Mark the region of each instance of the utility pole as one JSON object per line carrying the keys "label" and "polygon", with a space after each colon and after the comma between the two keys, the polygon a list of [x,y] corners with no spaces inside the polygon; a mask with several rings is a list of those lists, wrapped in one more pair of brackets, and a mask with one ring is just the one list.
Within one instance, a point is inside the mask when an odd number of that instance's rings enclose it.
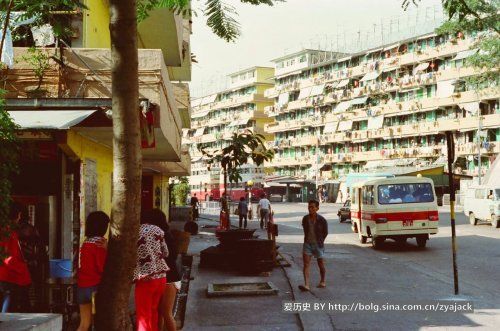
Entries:
{"label": "utility pole", "polygon": [[448,177],[449,181],[450,197],[450,216],[451,220],[452,242],[452,253],[453,267],[454,287],[454,291],[455,295],[459,295],[458,275],[457,262],[456,258],[457,248],[456,242],[455,219],[455,189],[454,185],[453,176],[452,166],[454,158],[454,151],[455,151],[452,131],[446,131],[447,151]]}
{"label": "utility pole", "polygon": [[477,134],[478,154],[478,184],[481,185],[481,133],[482,129],[481,114],[481,110],[479,109],[477,110],[478,114],[478,129]]}

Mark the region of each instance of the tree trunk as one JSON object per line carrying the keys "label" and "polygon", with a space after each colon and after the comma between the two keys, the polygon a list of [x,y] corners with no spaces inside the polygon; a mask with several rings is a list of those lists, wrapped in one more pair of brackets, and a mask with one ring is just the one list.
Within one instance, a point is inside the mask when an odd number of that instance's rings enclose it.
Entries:
{"label": "tree trunk", "polygon": [[136,263],[136,253],[141,203],[141,180],[142,164],[138,104],[138,62],[137,39],[136,2],[132,0],[109,0],[111,20],[110,25],[111,40],[112,82],[113,152],[114,171],[113,176],[113,189],[111,231],[108,247],[108,255],[103,277],[99,289],[97,297],[97,311],[96,322],[97,330],[132,330],[128,306],[133,274]]}
{"label": "tree trunk", "polygon": [[3,48],[6,36],[6,32],[8,28],[10,19],[10,15],[11,11],[14,1],[12,0],[11,0],[7,8],[5,21],[3,26],[2,29],[2,37],[0,43],[0,59],[1,59],[3,52]]}

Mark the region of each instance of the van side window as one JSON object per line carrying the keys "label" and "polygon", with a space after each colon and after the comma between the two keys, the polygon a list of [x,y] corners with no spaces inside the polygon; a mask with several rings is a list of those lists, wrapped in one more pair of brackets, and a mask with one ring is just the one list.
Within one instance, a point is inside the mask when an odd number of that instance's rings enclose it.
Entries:
{"label": "van side window", "polygon": [[353,204],[356,204],[357,198],[357,190],[356,188],[352,188],[351,191],[351,196],[350,194],[352,201],[351,203]]}
{"label": "van side window", "polygon": [[475,192],[475,198],[478,199],[484,199],[485,197],[485,190],[483,189],[476,189]]}
{"label": "van side window", "polygon": [[374,187],[372,186],[364,186],[362,190],[362,200],[364,205],[373,205],[374,203]]}

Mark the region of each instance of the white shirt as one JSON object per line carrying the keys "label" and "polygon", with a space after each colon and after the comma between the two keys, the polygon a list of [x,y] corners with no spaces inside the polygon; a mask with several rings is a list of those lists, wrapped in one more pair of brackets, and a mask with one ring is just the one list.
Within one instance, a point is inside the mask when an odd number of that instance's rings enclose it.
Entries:
{"label": "white shirt", "polygon": [[270,208],[270,202],[267,198],[263,198],[261,199],[260,199],[259,203],[260,209],[265,209],[269,210]]}

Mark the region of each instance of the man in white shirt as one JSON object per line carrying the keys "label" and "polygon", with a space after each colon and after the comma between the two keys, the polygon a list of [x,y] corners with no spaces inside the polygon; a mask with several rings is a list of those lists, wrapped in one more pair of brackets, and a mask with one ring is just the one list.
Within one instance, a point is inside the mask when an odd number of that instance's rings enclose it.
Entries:
{"label": "man in white shirt", "polygon": [[260,227],[262,230],[265,226],[266,228],[269,221],[269,217],[271,210],[271,205],[269,200],[267,199],[265,194],[262,194],[258,204],[258,208],[260,212]]}

